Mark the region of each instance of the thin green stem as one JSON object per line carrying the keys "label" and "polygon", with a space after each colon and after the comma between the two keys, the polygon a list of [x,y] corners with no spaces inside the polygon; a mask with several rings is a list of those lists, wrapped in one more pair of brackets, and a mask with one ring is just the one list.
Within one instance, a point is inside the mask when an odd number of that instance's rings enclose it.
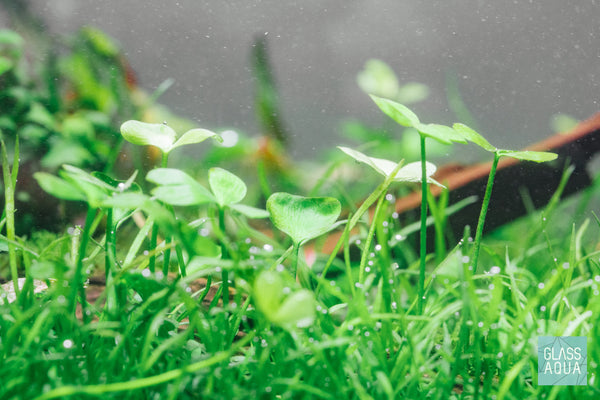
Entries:
{"label": "thin green stem", "polygon": [[364,247],[362,252],[360,265],[359,270],[359,280],[360,284],[364,284],[364,277],[367,260],[368,256],[370,253],[370,249],[373,239],[375,232],[376,225],[381,211],[382,205],[385,199],[385,191],[380,196],[377,203],[374,215],[365,243]]}
{"label": "thin green stem", "polygon": [[80,240],[77,260],[71,290],[71,294],[69,304],[71,313],[75,314],[77,295],[78,291],[81,299],[81,306],[82,316],[84,323],[87,323],[89,319],[86,313],[86,300],[85,289],[83,283],[83,261],[85,257],[87,245],[89,241],[90,229],[96,215],[96,211],[93,207],[88,207],[84,228],[80,235]]}
{"label": "thin green stem", "polygon": [[298,279],[297,271],[298,269],[299,259],[299,255],[300,245],[294,242],[293,246],[292,267],[292,275],[297,281]]}
{"label": "thin green stem", "polygon": [[477,273],[478,260],[479,260],[480,247],[483,231],[486,216],[492,192],[493,185],[496,171],[500,156],[497,151],[494,156],[494,160],[488,178],[486,189],[478,222],[475,239],[474,245],[473,262],[472,264],[473,268],[473,274]]}
{"label": "thin green stem", "polygon": [[[227,268],[223,268],[222,271],[222,298],[224,307],[228,306],[229,302],[229,276]],[[222,207],[218,207],[218,220],[219,230],[225,235],[226,230],[225,215],[224,209]],[[227,257],[227,248],[224,244],[222,251],[223,253],[222,255],[224,258]]]}
{"label": "thin green stem", "polygon": [[15,248],[12,242],[15,242],[15,220],[14,222],[15,206],[14,199],[16,178],[18,171],[18,137],[15,143],[15,150],[12,174],[9,164],[6,148],[4,141],[1,142],[2,159],[4,186],[5,209],[6,225],[6,236],[8,240],[9,262],[15,295],[19,298],[20,289],[18,283],[18,275],[17,260]]}
{"label": "thin green stem", "polygon": [[420,266],[418,288],[418,314],[421,315],[424,308],[425,299],[424,298],[424,288],[426,264],[427,242],[426,243],[427,219],[427,182],[426,157],[425,136],[420,135],[421,161],[421,170],[422,174],[421,179],[421,204],[420,227]]}

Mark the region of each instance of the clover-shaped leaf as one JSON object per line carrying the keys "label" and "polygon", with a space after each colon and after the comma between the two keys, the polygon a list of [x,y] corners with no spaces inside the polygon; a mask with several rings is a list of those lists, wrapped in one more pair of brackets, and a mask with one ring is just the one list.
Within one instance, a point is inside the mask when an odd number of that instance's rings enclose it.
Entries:
{"label": "clover-shaped leaf", "polygon": [[328,197],[305,197],[293,195],[286,193],[275,193],[269,197],[267,204],[267,210],[269,211],[273,224],[280,230],[290,236],[296,245],[300,245],[329,231],[335,227],[335,223],[341,212],[341,207],[340,203],[337,199]]}
{"label": "clover-shaped leaf", "polygon": [[174,130],[165,124],[157,124],[149,123],[133,120],[129,120],[121,125],[121,133],[126,140],[137,145],[151,145],[160,149],[164,154],[168,154],[172,149],[189,144],[199,143],[209,138],[213,138],[219,141],[223,141],[221,137],[215,133],[205,129],[193,129],[184,133],[176,142],[176,134]]}
{"label": "clover-shaped leaf", "polygon": [[[389,160],[370,157],[356,150],[346,147],[338,146],[339,149],[353,158],[357,161],[364,163],[370,166],[383,176],[388,178],[398,164]],[[421,182],[422,174],[420,162],[412,162],[400,168],[394,177],[394,181],[401,182]],[[436,166],[430,162],[426,162],[427,182],[435,184],[444,187],[442,185],[431,177],[436,171]]]}
{"label": "clover-shaped leaf", "polygon": [[216,202],[214,197],[207,188],[203,186],[183,171],[177,169],[165,168],[157,168],[149,172],[146,177],[147,180],[158,185],[158,186],[151,191],[152,195],[167,204],[182,206],[196,205],[206,203]]}
{"label": "clover-shaped leaf", "polygon": [[289,295],[290,287],[295,283],[289,278],[287,283],[283,278],[280,273],[273,271],[262,271],[255,280],[253,287],[254,297],[257,308],[266,316],[269,321],[284,328],[288,329],[301,328],[310,326],[314,320],[316,315],[316,302],[314,293],[306,289],[300,289],[294,290]]}

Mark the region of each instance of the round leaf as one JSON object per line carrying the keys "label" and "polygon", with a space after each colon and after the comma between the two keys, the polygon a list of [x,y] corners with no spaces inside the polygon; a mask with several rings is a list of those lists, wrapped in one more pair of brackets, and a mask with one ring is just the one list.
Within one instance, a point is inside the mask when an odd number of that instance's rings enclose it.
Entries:
{"label": "round leaf", "polygon": [[245,183],[235,175],[219,167],[209,169],[209,181],[210,187],[217,201],[221,207],[232,204],[238,203],[245,197],[247,189]]}
{"label": "round leaf", "polygon": [[175,130],[164,124],[156,124],[146,123],[134,120],[129,120],[121,125],[121,133],[126,140],[136,145],[152,145],[159,148],[164,153],[168,153],[172,148],[176,135]]}
{"label": "round leaf", "polygon": [[302,289],[293,293],[284,300],[275,313],[271,314],[271,321],[281,326],[289,329],[298,328],[304,328],[310,326],[314,321],[316,314],[316,303],[314,293],[306,289]]}
{"label": "round leaf", "polygon": [[319,236],[333,229],[335,223],[341,211],[341,207],[340,203],[337,199],[326,197],[313,197],[311,198],[293,195],[286,193],[275,193],[268,198],[267,205],[267,210],[269,211],[273,224],[280,230],[290,236],[295,244],[299,245],[309,240]]}

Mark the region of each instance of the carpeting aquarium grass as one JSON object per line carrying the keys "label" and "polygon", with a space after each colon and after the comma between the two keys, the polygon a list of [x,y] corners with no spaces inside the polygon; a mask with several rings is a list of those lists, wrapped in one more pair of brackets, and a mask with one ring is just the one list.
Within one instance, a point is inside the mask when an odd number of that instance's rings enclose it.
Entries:
{"label": "carpeting aquarium grass", "polygon": [[[10,236],[11,208],[7,206],[1,223],[8,228],[0,243],[14,274],[26,281],[9,302],[10,283],[3,285],[0,309],[0,398],[5,399],[243,399],[268,398],[429,399],[598,398],[599,332],[595,322],[600,311],[600,251],[596,250],[600,223],[591,213],[583,219],[567,213],[564,202],[556,200],[544,209],[486,239],[481,236],[487,204],[484,200],[479,226],[465,229],[465,236],[448,251],[427,254],[408,245],[406,226],[400,226],[392,205],[399,186],[417,182],[426,193],[436,167],[426,162],[407,163],[374,158],[347,147],[339,147],[345,154],[379,172],[380,180],[353,213],[343,214],[338,198],[308,197],[281,192],[270,195],[265,210],[246,204],[247,183],[222,167],[190,174],[168,166],[167,155],[178,147],[218,137],[210,131],[196,129],[179,136],[167,125],[128,121],[122,127],[123,138],[137,145],[154,145],[163,151],[163,164],[143,177],[134,176],[122,181],[66,165],[56,175],[41,173],[34,175],[41,187],[59,199],[86,204],[87,212],[82,225],[38,241]],[[538,340],[540,336],[587,336],[587,386],[538,386]],[[540,162],[552,159],[551,153],[498,151],[471,128],[422,124],[396,103],[378,98],[380,107],[400,122],[403,114],[421,135],[476,144],[495,154]],[[343,232],[330,254],[320,254],[320,243],[331,231]],[[414,233],[448,216],[438,210],[421,220]],[[8,170],[17,168],[4,156],[5,192],[15,183]],[[100,293],[90,297],[92,280],[105,283]],[[34,293],[34,279],[48,285],[41,293]],[[599,195],[597,185],[589,189],[587,198]]]}

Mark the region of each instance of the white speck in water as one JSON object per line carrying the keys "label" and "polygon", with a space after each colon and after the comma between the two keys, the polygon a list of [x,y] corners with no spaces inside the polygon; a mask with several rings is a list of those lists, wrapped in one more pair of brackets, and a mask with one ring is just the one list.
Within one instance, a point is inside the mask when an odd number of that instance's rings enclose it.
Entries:
{"label": "white speck in water", "polygon": [[594,279],[596,282],[600,282],[600,275],[596,275],[594,278]]}
{"label": "white speck in water", "polygon": [[396,212],[395,212],[393,213],[392,214],[392,218],[397,219],[399,216],[400,215]]}
{"label": "white speck in water", "polygon": [[396,240],[400,241],[404,239],[402,235],[400,234],[396,234],[395,237]]}
{"label": "white speck in water", "polygon": [[396,310],[397,308],[397,304],[396,302],[392,302],[391,305],[392,309]]}
{"label": "white speck in water", "polygon": [[63,347],[66,349],[69,349],[73,347],[73,341],[69,339],[65,339],[63,343]]}
{"label": "white speck in water", "polygon": [[462,262],[465,264],[469,262],[470,260],[469,256],[463,256],[462,258]]}
{"label": "white speck in water", "polygon": [[501,352],[500,351],[497,355],[498,358],[502,358],[503,357],[503,353]]}
{"label": "white speck in water", "polygon": [[285,294],[289,294],[291,291],[292,290],[288,287],[284,287],[282,290],[283,293]]}
{"label": "white speck in water", "polygon": [[380,244],[377,244],[375,247],[375,251],[381,251],[382,247]]}
{"label": "white speck in water", "polygon": [[489,273],[493,275],[497,274],[501,272],[501,270],[499,266],[492,266]]}
{"label": "white speck in water", "polygon": [[481,328],[485,325],[484,324],[483,322],[479,322],[478,325],[479,328]]}
{"label": "white speck in water", "polygon": [[387,227],[389,226],[389,222],[387,221],[383,221],[382,224],[383,227]]}
{"label": "white speck in water", "polygon": [[285,266],[281,264],[278,264],[276,268],[277,271],[279,272],[283,272],[285,270]]}
{"label": "white speck in water", "polygon": [[563,263],[562,267],[564,268],[562,269],[569,269],[570,265],[568,262],[564,262],[566,263]]}
{"label": "white speck in water", "polygon": [[223,139],[222,143],[220,143],[221,146],[226,147],[231,147],[235,146],[238,142],[239,138],[239,136],[237,132],[233,130],[226,130],[221,133],[221,138]]}
{"label": "white speck in water", "polygon": [[59,304],[64,304],[66,301],[66,299],[64,295],[59,295],[56,300]]}
{"label": "white speck in water", "polygon": [[208,236],[210,232],[209,229],[205,228],[203,228],[199,230],[199,235],[204,237]]}
{"label": "white speck in water", "polygon": [[371,269],[368,265],[366,268],[365,266],[365,272],[368,273],[372,270]]}
{"label": "white speck in water", "polygon": [[263,247],[264,250],[268,252],[274,251],[273,250],[273,246],[269,244],[265,244]]}
{"label": "white speck in water", "polygon": [[546,312],[546,306],[542,305],[540,308],[540,311],[544,312],[545,310]]}
{"label": "white speck in water", "polygon": [[543,282],[541,282],[538,284],[538,288],[540,289],[544,289],[545,285]]}
{"label": "white speck in water", "polygon": [[386,200],[391,202],[392,200],[393,202],[393,195],[388,193],[389,194],[386,194],[385,198]]}
{"label": "white speck in water", "polygon": [[488,288],[489,290],[493,290],[495,287],[495,286],[493,283],[489,285]]}
{"label": "white speck in water", "polygon": [[215,268],[215,272],[221,272],[221,267],[216,266],[218,267]]}
{"label": "white speck in water", "polygon": [[151,272],[148,268],[144,268],[146,269],[142,270],[142,276],[146,277],[150,277],[151,273]]}

